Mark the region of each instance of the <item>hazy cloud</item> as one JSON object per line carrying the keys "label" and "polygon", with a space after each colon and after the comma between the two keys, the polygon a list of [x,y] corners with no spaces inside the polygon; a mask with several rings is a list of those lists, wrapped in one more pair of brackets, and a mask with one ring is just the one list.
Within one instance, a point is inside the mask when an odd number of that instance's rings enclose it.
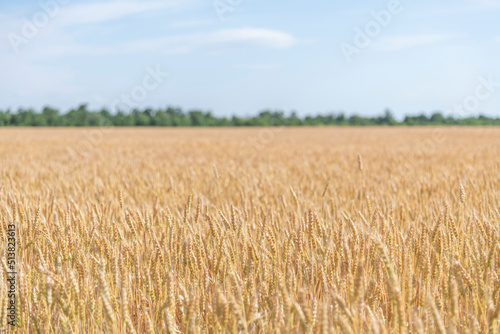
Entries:
{"label": "hazy cloud", "polygon": [[95,23],[116,20],[127,16],[161,9],[170,8],[181,5],[183,3],[179,0],[151,1],[146,1],[142,2],[138,1],[116,1],[87,3],[64,6],[62,7],[61,24],[68,25]]}
{"label": "hazy cloud", "polygon": [[167,54],[183,54],[192,52],[198,50],[216,50],[236,48],[256,48],[279,49],[288,48],[296,44],[297,40],[291,35],[280,31],[267,29],[245,28],[240,29],[227,29],[204,33],[198,33],[178,35],[132,41],[116,45],[102,46],[98,46],[78,44],[55,45],[51,47],[46,47],[40,54],[44,56],[57,57],[75,54],[84,55],[98,55],[128,53],[147,52],[159,52]]}

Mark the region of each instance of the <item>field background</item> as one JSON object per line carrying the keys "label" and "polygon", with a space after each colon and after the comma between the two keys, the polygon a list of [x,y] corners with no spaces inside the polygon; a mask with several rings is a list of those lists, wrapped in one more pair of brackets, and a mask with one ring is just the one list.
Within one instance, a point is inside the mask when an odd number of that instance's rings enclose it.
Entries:
{"label": "field background", "polygon": [[[0,213],[3,221],[2,245],[6,244],[6,224],[15,220],[18,231],[20,332],[60,333],[147,332],[217,333],[222,332],[343,332],[497,332],[500,295],[499,205],[500,201],[500,128],[335,128],[304,128],[170,129],[160,128],[4,129],[0,132]],[[2,303],[6,303],[5,284],[0,287]],[[5,247],[0,248],[1,259],[5,259]]]}

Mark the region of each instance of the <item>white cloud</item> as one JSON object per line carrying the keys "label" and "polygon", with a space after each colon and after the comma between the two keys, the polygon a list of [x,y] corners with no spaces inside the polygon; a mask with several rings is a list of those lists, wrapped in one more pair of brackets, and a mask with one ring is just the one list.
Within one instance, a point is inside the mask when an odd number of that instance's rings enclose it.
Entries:
{"label": "white cloud", "polygon": [[82,24],[102,22],[119,19],[131,15],[178,6],[183,2],[179,0],[151,1],[146,1],[142,2],[138,1],[115,1],[103,2],[98,2],[78,4],[61,7],[61,24],[66,25]]}
{"label": "white cloud", "polygon": [[[68,26],[79,25],[87,25],[93,29],[99,31],[95,24],[119,19],[138,14],[154,12],[164,9],[171,9],[175,7],[186,6],[191,4],[193,0],[163,0],[165,1],[152,0],[141,2],[138,0],[126,0],[124,1],[112,0],[110,1],[70,4],[62,4],[58,7],[48,6],[50,7],[39,6],[38,10],[28,15],[22,16],[18,13],[14,12],[0,14],[0,35],[5,36],[11,33],[21,36],[26,29],[26,22],[28,22],[33,26],[33,16],[48,11],[50,19],[42,26],[37,28],[33,38],[28,38],[28,40],[37,39],[44,35],[46,41],[57,40],[56,45],[49,42],[49,45],[44,45],[44,48],[53,49],[60,47],[61,51],[70,53],[67,49],[78,51],[82,48],[77,46],[68,45],[67,41],[61,41],[61,36],[65,39],[74,39],[66,31]],[[0,40],[0,49],[5,48],[9,41],[6,37]],[[25,48],[24,44],[20,47]],[[13,50],[9,45],[8,48]]]}
{"label": "white cloud", "polygon": [[287,48],[293,46],[296,42],[294,37],[286,33],[280,31],[265,29],[257,29],[248,28],[244,29],[223,30],[207,35],[209,43],[218,44],[237,44],[242,42],[246,44],[266,47],[271,48]]}
{"label": "white cloud", "polygon": [[454,37],[453,35],[441,34],[427,34],[423,35],[410,35],[390,36],[386,36],[382,37],[378,43],[377,47],[381,50],[386,51],[394,51],[396,50],[414,47],[432,44],[443,41],[448,40]]}
{"label": "white cloud", "polygon": [[282,49],[291,47],[297,43],[296,38],[289,34],[276,30],[249,28],[241,29],[228,29],[205,33],[198,33],[178,35],[134,41],[124,43],[124,44],[104,46],[104,47],[89,45],[75,44],[55,45],[51,47],[47,46],[40,53],[41,56],[59,57],[76,54],[83,55],[95,55],[114,54],[154,52],[168,54],[183,54],[193,52],[199,50],[216,50],[240,48],[253,48]]}
{"label": "white cloud", "polygon": [[171,54],[174,53],[188,53],[199,49],[244,48],[260,48],[279,49],[288,48],[296,44],[297,40],[291,35],[280,31],[267,29],[245,28],[239,29],[227,29],[204,33],[199,33],[180,35],[128,43],[123,50],[131,52],[139,50],[141,51],[154,50]]}

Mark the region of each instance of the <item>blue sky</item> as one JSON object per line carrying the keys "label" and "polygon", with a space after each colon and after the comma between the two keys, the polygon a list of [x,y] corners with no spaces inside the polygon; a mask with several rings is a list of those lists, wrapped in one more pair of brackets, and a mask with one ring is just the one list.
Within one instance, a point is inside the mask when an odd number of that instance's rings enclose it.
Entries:
{"label": "blue sky", "polygon": [[[162,107],[173,105],[188,109],[212,110],[217,115],[251,115],[267,108],[297,111],[301,115],[343,111],[348,114],[375,115],[390,107],[396,116],[441,110],[449,114],[459,109],[453,107],[469,103],[462,115],[477,114],[500,115],[500,1],[483,0],[427,1],[405,0],[367,1],[239,0],[121,0],[86,1],[64,0],[0,2],[0,109],[27,107],[40,108],[47,104],[65,111],[86,101],[91,108],[114,107],[124,94],[138,96],[133,102],[138,107]],[[150,71],[158,68],[169,74],[150,89],[139,89]],[[478,88],[486,80],[491,84]]]}

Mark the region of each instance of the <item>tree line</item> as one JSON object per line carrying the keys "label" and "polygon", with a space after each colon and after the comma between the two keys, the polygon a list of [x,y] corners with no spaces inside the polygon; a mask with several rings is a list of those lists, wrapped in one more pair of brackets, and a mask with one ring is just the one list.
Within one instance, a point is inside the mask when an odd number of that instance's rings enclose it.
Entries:
{"label": "tree line", "polygon": [[215,126],[222,127],[245,126],[319,126],[323,125],[332,126],[404,126],[451,125],[500,125],[500,118],[494,118],[482,115],[462,118],[444,115],[440,112],[435,112],[428,116],[424,114],[413,116],[406,116],[403,120],[397,121],[390,110],[386,110],[381,116],[367,117],[356,115],[349,116],[342,112],[300,117],[296,112],[286,113],[282,111],[270,110],[262,111],[255,116],[243,117],[236,116],[226,117],[215,116],[209,111],[194,110],[184,111],[180,108],[174,107],[168,107],[164,109],[154,109],[148,108],[141,110],[135,109],[130,112],[120,111],[113,113],[106,109],[95,111],[88,110],[87,104],[83,104],[64,113],[50,107],[44,107],[39,113],[32,109],[20,109],[16,112],[0,110],[0,126],[39,126],[44,127],[71,126],[155,126],[178,127],[208,127]]}

